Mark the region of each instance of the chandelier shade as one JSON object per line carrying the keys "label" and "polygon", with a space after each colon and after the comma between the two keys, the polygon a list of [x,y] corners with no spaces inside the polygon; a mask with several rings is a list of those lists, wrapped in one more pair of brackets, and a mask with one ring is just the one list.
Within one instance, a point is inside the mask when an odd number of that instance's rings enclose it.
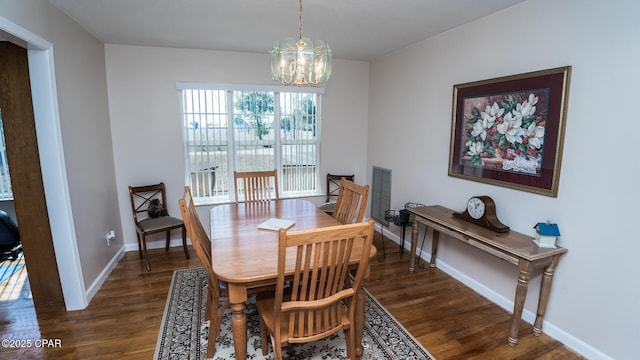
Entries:
{"label": "chandelier shade", "polygon": [[302,37],[302,0],[300,0],[299,35],[297,40],[290,38],[283,40],[277,40],[270,51],[270,64],[272,79],[284,85],[313,86],[317,86],[326,82],[331,77],[331,67],[332,53],[329,45],[319,40],[314,43],[310,39]]}

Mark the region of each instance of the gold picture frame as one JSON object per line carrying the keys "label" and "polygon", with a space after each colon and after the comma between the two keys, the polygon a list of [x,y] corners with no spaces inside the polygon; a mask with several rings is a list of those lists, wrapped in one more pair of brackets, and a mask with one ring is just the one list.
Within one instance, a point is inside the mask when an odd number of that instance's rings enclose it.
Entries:
{"label": "gold picture frame", "polygon": [[454,85],[451,136],[448,175],[454,177],[522,190],[557,198],[562,156],[571,70],[571,66],[556,68]]}

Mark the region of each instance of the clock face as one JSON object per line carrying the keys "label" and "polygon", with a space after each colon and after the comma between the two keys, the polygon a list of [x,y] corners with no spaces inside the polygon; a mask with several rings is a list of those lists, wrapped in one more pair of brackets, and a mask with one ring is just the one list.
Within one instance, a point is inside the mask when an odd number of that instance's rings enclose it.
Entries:
{"label": "clock face", "polygon": [[480,199],[476,197],[474,197],[469,199],[467,206],[467,211],[470,216],[474,219],[478,219],[482,218],[485,212],[485,206],[484,202]]}

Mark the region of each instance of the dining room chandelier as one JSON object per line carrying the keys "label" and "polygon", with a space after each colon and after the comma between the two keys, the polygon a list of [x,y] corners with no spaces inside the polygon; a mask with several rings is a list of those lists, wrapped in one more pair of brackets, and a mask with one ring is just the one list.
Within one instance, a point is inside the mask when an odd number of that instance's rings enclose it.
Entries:
{"label": "dining room chandelier", "polygon": [[302,0],[299,1],[299,32],[297,42],[292,38],[288,38],[284,40],[276,40],[270,52],[270,61],[271,73],[273,80],[285,85],[308,86],[317,86],[326,82],[329,78],[331,74],[332,51],[328,45],[318,39],[315,44],[309,39],[302,37]]}

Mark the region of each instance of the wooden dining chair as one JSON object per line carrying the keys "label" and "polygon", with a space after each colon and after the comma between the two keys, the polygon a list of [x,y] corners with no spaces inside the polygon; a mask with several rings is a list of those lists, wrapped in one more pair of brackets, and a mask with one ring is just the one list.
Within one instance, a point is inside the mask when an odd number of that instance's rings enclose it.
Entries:
{"label": "wooden dining chair", "polygon": [[136,230],[140,259],[144,258],[147,271],[150,271],[150,265],[147,250],[146,239],[147,235],[164,232],[166,233],[166,239],[165,250],[168,251],[170,244],[170,231],[176,229],[181,229],[183,246],[186,258],[190,258],[186,242],[186,230],[183,221],[168,214],[166,203],[166,192],[164,182],[152,185],[136,186],[129,186],[129,191],[131,204]]}
{"label": "wooden dining chair", "polygon": [[213,270],[211,251],[211,242],[198,217],[189,186],[185,186],[183,197],[179,201],[179,205],[183,221],[192,244],[203,266],[207,272],[209,280],[208,285],[208,291],[205,315],[205,320],[210,320],[207,353],[207,358],[214,357],[216,340],[220,331],[220,322],[223,314],[229,307],[229,302],[224,300],[221,307],[220,302],[221,298],[228,298],[228,293],[226,284],[218,280]]}
{"label": "wooden dining chair", "polygon": [[359,185],[342,177],[340,182],[340,186],[336,203],[332,216],[342,224],[348,224],[354,222],[362,222],[366,208],[368,198],[369,186],[367,185]]}
{"label": "wooden dining chair", "polygon": [[[207,272],[209,279],[207,301],[205,311],[205,320],[210,320],[207,350],[207,358],[211,358],[215,353],[217,336],[219,336],[222,317],[225,311],[230,308],[228,288],[226,282],[219,280],[213,270],[212,251],[211,241],[204,228],[197,213],[193,200],[190,187],[185,185],[183,196],[178,202],[187,233],[200,261]],[[249,289],[248,295],[254,295],[258,293],[274,292],[275,288],[275,284],[267,284],[261,287]]]}
{"label": "wooden dining chair", "polygon": [[335,209],[336,204],[336,200],[338,196],[340,187],[340,182],[342,178],[346,179],[353,182],[355,176],[354,174],[348,175],[339,175],[327,173],[326,178],[326,197],[325,202],[318,207],[325,212],[331,215]]}
{"label": "wooden dining chair", "polygon": [[279,199],[278,181],[277,176],[277,171],[275,170],[263,171],[242,172],[234,171],[235,193],[236,204],[239,202],[239,192],[242,190],[244,202],[267,202],[272,200],[272,189],[275,194],[275,200]]}
{"label": "wooden dining chair", "polygon": [[[344,332],[348,359],[356,359],[356,334],[355,323],[356,297],[368,268],[368,264],[374,233],[375,221],[369,220],[368,222],[288,232],[282,228],[279,232],[278,271],[275,294],[262,293],[257,295],[256,300],[260,317],[263,356],[268,354],[268,334],[274,353],[274,358],[278,360],[282,359],[282,346],[293,343],[307,343],[327,337],[341,330]],[[350,258],[356,254],[360,259],[352,279],[350,276]],[[292,251],[297,256],[287,262],[287,251]],[[286,273],[286,268],[295,268],[292,276]],[[357,243],[362,243],[362,249],[353,246]]]}

